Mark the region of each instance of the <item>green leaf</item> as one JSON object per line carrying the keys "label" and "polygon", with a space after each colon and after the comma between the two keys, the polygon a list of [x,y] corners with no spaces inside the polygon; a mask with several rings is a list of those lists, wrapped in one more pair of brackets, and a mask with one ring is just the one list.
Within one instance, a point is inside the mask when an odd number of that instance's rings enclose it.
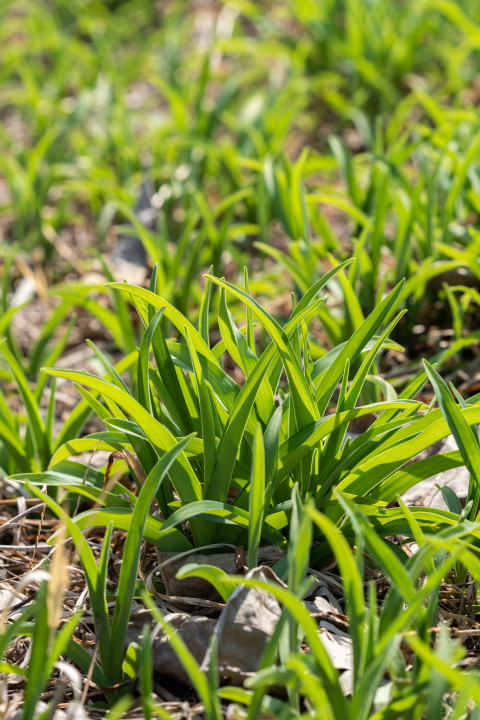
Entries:
{"label": "green leaf", "polygon": [[[69,370],[45,369],[48,374],[64,377],[91,387],[123,407],[138,424],[145,433],[148,439],[159,455],[176,446],[177,442],[174,436],[154,418],[132,397],[115,386],[96,376]],[[202,488],[189,463],[183,451],[171,467],[169,474],[181,500],[187,502],[201,499],[203,495]],[[204,522],[198,521],[192,525],[192,532],[198,544],[207,544],[210,539],[209,530]]]}
{"label": "green leaf", "polygon": [[424,359],[424,365],[428,376],[434,390],[437,401],[444,417],[454,437],[457,444],[465,465],[475,480],[477,490],[477,494],[480,490],[480,449],[478,441],[474,437],[473,432],[465,418],[460,407],[455,401],[448,387],[445,382],[434,368]]}
{"label": "green leaf", "polygon": [[134,597],[141,547],[149,508],[160,485],[172,464],[188,443],[191,438],[185,438],[165,453],[149,474],[142,487],[133,511],[131,522],[124,550],[123,562],[121,568],[111,632],[112,637],[110,661],[111,675],[114,682],[122,682],[122,662],[128,625],[130,618],[131,605]]}
{"label": "green leaf", "polygon": [[[181,378],[177,373],[160,325],[158,325],[153,335],[152,342],[153,352],[157,366],[158,376],[163,383],[162,396],[165,405],[169,411],[177,420],[182,434],[186,434],[193,431],[194,427],[189,410],[187,400],[185,396],[180,382]],[[156,381],[157,377],[154,372],[151,379],[158,385]]]}
{"label": "green leaf", "polygon": [[222,720],[222,715],[217,697],[211,690],[207,678],[201,670],[195,659],[178,633],[174,631],[170,625],[164,618],[159,608],[155,605],[150,597],[145,594],[144,601],[147,606],[150,610],[154,619],[161,627],[174,649],[191,681],[200,700],[205,705],[205,714],[209,720]]}
{"label": "green leaf", "polygon": [[268,425],[263,438],[265,453],[265,488],[264,513],[268,511],[277,482],[278,472],[279,450],[279,446],[282,416],[282,408],[278,407]]}
{"label": "green leaf", "polygon": [[379,568],[386,574],[402,596],[406,602],[411,602],[415,597],[415,592],[412,586],[409,575],[397,557],[373,530],[371,525],[359,509],[339,491],[335,491],[335,494],[350,518],[352,524],[358,534],[360,526],[362,528],[369,551]]}
{"label": "green leaf", "polygon": [[[207,278],[205,285],[199,312],[199,332],[205,343],[210,348],[209,339],[209,310],[211,294],[211,283]],[[213,265],[210,265],[209,274],[213,273]]]}
{"label": "green leaf", "polygon": [[333,709],[338,717],[342,717],[345,706],[345,698],[339,684],[337,671],[333,667],[331,661],[320,639],[317,625],[309,614],[301,600],[277,583],[261,580],[257,578],[251,579],[235,576],[230,576],[230,580],[236,584],[263,590],[273,595],[303,629],[315,663],[315,668],[329,697]]}
{"label": "green leaf", "polygon": [[35,441],[41,463],[43,467],[47,467],[49,460],[49,450],[45,428],[38,405],[33,394],[30,389],[26,378],[22,368],[4,341],[0,343],[0,351],[3,355],[13,375],[26,410],[28,427]]}
{"label": "green leaf", "polygon": [[253,299],[241,290],[227,282],[211,276],[206,276],[213,282],[230,291],[246,304],[253,312],[265,328],[274,342],[281,358],[288,378],[290,390],[293,398],[297,423],[300,428],[317,419],[318,413],[305,377],[303,373],[298,359],[294,353],[287,335],[273,318]]}
{"label": "green leaf", "polygon": [[149,383],[149,358],[150,348],[152,341],[152,337],[163,314],[165,308],[161,308],[152,319],[147,328],[143,336],[138,357],[137,384],[137,401],[152,415],[152,410]]}
{"label": "green leaf", "polygon": [[93,553],[87,541],[76,524],[53,499],[31,484],[25,483],[30,494],[39,498],[59,517],[66,527],[74,542],[85,573],[85,577],[89,590],[89,596],[94,617],[96,632],[100,634],[99,651],[104,672],[109,676],[110,632],[110,627],[105,592],[105,586],[101,584],[101,579]]}
{"label": "green leaf", "polygon": [[[143,534],[146,541],[166,552],[180,552],[190,550],[192,546],[183,533],[170,526],[169,529],[163,530],[163,520],[148,514]],[[122,508],[107,508],[105,509],[93,509],[85,511],[76,516],[72,521],[79,530],[84,530],[93,527],[107,527],[111,522],[114,528],[130,531],[132,521],[133,511]],[[54,543],[57,538],[57,532],[49,538],[49,543]]]}
{"label": "green leaf", "polygon": [[363,584],[359,571],[350,547],[342,534],[327,517],[307,503],[305,511],[311,518],[325,536],[333,551],[338,564],[343,582],[347,603],[350,626],[350,634],[352,639],[354,655],[354,666],[355,678],[358,679],[359,670],[363,645],[365,641],[365,610]]}
{"label": "green leaf", "polygon": [[252,463],[249,499],[248,556],[248,567],[250,571],[258,565],[258,550],[260,545],[264,513],[265,489],[265,453],[261,426],[257,424],[257,429],[254,438],[252,453]]}
{"label": "green leaf", "polygon": [[[255,341],[253,319],[251,310],[247,306],[246,311],[246,332],[247,344],[253,355],[256,357]],[[249,295],[248,269],[244,265],[244,290],[247,295]],[[213,268],[212,267],[209,271],[210,276],[213,272]]]}
{"label": "green leaf", "polygon": [[13,432],[11,428],[5,424],[0,416],[0,440],[15,462],[18,469],[25,471],[31,470],[33,464],[35,467],[34,459],[28,456],[26,446],[17,435]]}
{"label": "green leaf", "polygon": [[230,596],[235,589],[235,585],[229,580],[229,576],[220,568],[210,565],[204,565],[192,563],[188,563],[180,568],[176,576],[179,579],[185,579],[191,577],[200,577],[210,582],[221,596],[226,603]]}
{"label": "green leaf", "polygon": [[460,516],[462,513],[462,506],[458,497],[452,488],[446,485],[442,485],[436,484],[442,493],[443,498],[446,505],[450,512],[452,512]]}
{"label": "green leaf", "polygon": [[91,348],[99,359],[105,368],[108,377],[119,389],[125,391],[127,394],[129,391],[126,385],[122,379],[120,375],[106,356],[93,342],[87,339],[86,342]]}
{"label": "green leaf", "polygon": [[41,584],[36,596],[36,607],[34,628],[31,645],[31,664],[29,663],[28,681],[25,689],[23,717],[27,720],[32,720],[38,699],[41,693],[48,676],[47,672],[48,654],[50,635],[50,630],[48,620],[47,598],[48,588],[47,582],[43,581]]}
{"label": "green leaf", "polygon": [[185,327],[188,327],[189,332],[197,353],[205,356],[211,360],[216,364],[215,357],[196,328],[175,308],[169,303],[161,297],[143,288],[128,284],[129,283],[107,283],[106,286],[129,293],[158,309],[165,307],[165,315],[175,326],[182,335]]}
{"label": "green leaf", "polygon": [[[221,295],[219,316],[218,317],[219,325],[226,348],[233,359],[241,368],[247,378],[254,369],[257,362],[256,356],[250,349],[244,336],[236,326],[233,317],[229,311],[226,302],[226,290],[222,288]],[[275,409],[275,404],[272,389],[267,377],[265,377],[258,391],[255,401],[256,406],[259,416],[263,423],[267,424]]]}
{"label": "green leaf", "polygon": [[216,442],[214,421],[210,395],[195,348],[190,338],[188,328],[185,328],[185,335],[189,349],[195,373],[200,409],[202,428],[204,475],[204,493],[207,497],[209,488],[217,460]]}
{"label": "green leaf", "polygon": [[53,468],[55,465],[73,455],[77,455],[87,451],[100,450],[113,452],[122,450],[122,448],[127,447],[132,450],[131,445],[127,442],[123,433],[105,431],[105,432],[94,433],[84,437],[64,443],[54,454],[51,459],[49,468]]}
{"label": "green leaf", "polygon": [[[179,508],[166,520],[161,529],[161,533],[166,532],[171,532],[171,529],[180,523],[188,519],[200,516],[204,516],[213,522],[220,523],[232,523],[237,524],[245,528],[249,528],[249,514],[246,510],[235,505],[225,503],[221,503],[211,500],[197,501],[199,502],[187,503]],[[268,527],[262,526],[262,534],[266,535],[271,542],[273,537],[276,542],[284,543],[284,538],[276,529],[279,524],[278,518],[274,515],[265,517],[265,522]],[[160,542],[161,534],[157,538]]]}
{"label": "green leaf", "polygon": [[318,410],[321,418],[324,414],[339,379],[343,373],[346,360],[349,359],[351,364],[358,357],[390,311],[397,303],[403,284],[402,280],[366,319],[362,325],[356,330],[324,375],[319,378],[315,384],[316,388],[316,394],[315,398],[318,403]]}
{"label": "green leaf", "polygon": [[413,401],[405,401],[392,403],[387,402],[368,405],[361,408],[356,408],[322,418],[290,436],[280,447],[279,470],[279,482],[287,476],[306,454],[312,448],[321,440],[343,424],[355,419],[376,411],[387,410],[396,407],[400,409],[413,407]]}

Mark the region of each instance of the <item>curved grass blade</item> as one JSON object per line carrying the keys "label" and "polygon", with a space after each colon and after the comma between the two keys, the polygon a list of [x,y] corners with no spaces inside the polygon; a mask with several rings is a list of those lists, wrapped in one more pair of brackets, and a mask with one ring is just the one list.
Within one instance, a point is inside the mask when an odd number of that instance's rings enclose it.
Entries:
{"label": "curved grass blade", "polygon": [[114,682],[123,682],[122,665],[128,624],[130,619],[130,612],[135,590],[141,548],[144,530],[150,506],[159,487],[172,464],[190,441],[188,436],[168,450],[155,466],[146,479],[142,487],[133,511],[124,551],[124,555],[121,568],[111,632],[112,639],[110,661],[111,674]]}
{"label": "curved grass blade", "polygon": [[354,671],[355,675],[354,684],[358,679],[363,645],[366,641],[365,632],[365,619],[366,615],[364,599],[363,584],[357,565],[347,542],[342,534],[327,517],[314,508],[308,502],[304,509],[326,538],[334,553],[342,576],[347,603],[350,625],[350,633],[352,640],[354,655]]}
{"label": "curved grass blade", "polygon": [[152,411],[151,398],[149,384],[149,354],[152,341],[152,337],[163,314],[165,308],[161,308],[154,316],[151,320],[143,336],[138,357],[137,382],[137,401],[152,415]]}
{"label": "curved grass blade", "polygon": [[179,579],[184,579],[192,577],[200,577],[210,582],[221,596],[226,603],[230,596],[235,589],[235,585],[229,581],[229,576],[220,568],[210,565],[205,565],[193,563],[188,563],[180,568],[176,576]]}
{"label": "curved grass blade", "polygon": [[24,372],[19,363],[7,346],[4,340],[0,345],[0,351],[3,355],[11,371],[25,407],[28,426],[37,448],[42,467],[47,467],[50,457],[50,449],[48,445],[45,427],[40,412],[38,405],[33,394],[30,389]]}
{"label": "curved grass blade", "polygon": [[315,399],[318,404],[318,410],[320,417],[324,414],[338,381],[344,370],[346,360],[349,359],[351,364],[358,357],[381,324],[398,301],[403,285],[402,280],[375,309],[355,332],[343,348],[327,371],[316,384],[316,392]]}
{"label": "curved grass blade", "polygon": [[[46,369],[49,374],[65,377],[99,391],[104,398],[109,398],[123,407],[138,424],[145,433],[148,439],[159,456],[177,444],[176,438],[160,423],[153,417],[132,397],[115,386],[96,376],[75,371]],[[181,501],[190,502],[202,499],[203,493],[201,485],[185,455],[182,451],[168,472]],[[192,531],[196,544],[208,544],[211,538],[213,528],[199,518],[192,523]]]}
{"label": "curved grass blade", "polygon": [[101,582],[101,577],[92,551],[86,539],[82,534],[79,528],[55,501],[32,484],[26,482],[30,494],[39,498],[55,513],[65,525],[75,544],[76,550],[81,560],[89,590],[89,595],[94,617],[96,632],[100,634],[99,651],[105,673],[109,675],[109,658],[111,637],[105,591],[105,587]]}
{"label": "curved grass blade", "polygon": [[211,692],[211,688],[205,675],[201,670],[192,654],[190,652],[182,639],[173,629],[163,617],[159,608],[155,606],[151,598],[145,593],[144,598],[145,604],[150,610],[156,622],[160,624],[164,632],[168,637],[172,646],[182,663],[200,699],[203,703],[205,707],[205,712],[208,720],[222,720],[222,715],[216,694]]}
{"label": "curved grass blade", "polygon": [[201,365],[194,346],[190,338],[189,332],[187,327],[185,327],[185,335],[190,353],[192,362],[194,368],[197,387],[197,394],[199,399],[202,429],[202,436],[204,453],[203,457],[204,469],[204,494],[208,497],[209,488],[217,460],[216,442],[214,421],[211,400],[208,387],[203,374]]}
{"label": "curved grass blade", "polygon": [[303,427],[318,418],[317,409],[310,392],[309,387],[298,360],[293,350],[287,335],[273,318],[253,299],[241,290],[226,281],[210,276],[206,276],[213,282],[230,291],[250,308],[268,332],[276,346],[283,363],[289,381],[290,391],[293,398],[298,427]]}

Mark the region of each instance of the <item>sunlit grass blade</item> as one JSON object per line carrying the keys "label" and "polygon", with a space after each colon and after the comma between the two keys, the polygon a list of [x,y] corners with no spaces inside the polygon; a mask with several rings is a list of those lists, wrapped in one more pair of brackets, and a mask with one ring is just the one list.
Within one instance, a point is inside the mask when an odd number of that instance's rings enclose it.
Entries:
{"label": "sunlit grass blade", "polygon": [[210,582],[220,594],[226,603],[232,593],[235,589],[235,585],[231,583],[227,574],[220,568],[210,565],[198,565],[194,563],[188,563],[180,568],[176,576],[179,579],[185,579],[191,577],[200,577]]}
{"label": "sunlit grass blade", "polygon": [[438,373],[428,362],[424,360],[426,371],[435,393],[436,398],[443,415],[454,437],[466,467],[468,468],[474,481],[474,485],[469,488],[468,500],[474,499],[474,506],[471,519],[475,517],[478,511],[478,503],[480,496],[480,448],[479,443],[463,414],[460,407],[454,399],[451,392],[445,382]]}
{"label": "sunlit grass blade", "polygon": [[249,571],[257,566],[258,557],[258,553],[261,537],[261,531],[263,523],[265,495],[265,452],[262,431],[259,424],[254,437],[252,452],[252,465],[249,498],[248,551],[249,549],[248,565]]}
{"label": "sunlit grass blade", "polygon": [[36,445],[41,463],[43,467],[47,467],[50,457],[50,452],[47,440],[44,423],[41,416],[39,407],[31,390],[24,372],[20,365],[4,341],[0,343],[0,351],[3,355],[13,376],[20,395],[25,406],[28,426]]}
{"label": "sunlit grass blade", "polygon": [[284,331],[278,324],[255,300],[238,288],[225,281],[211,276],[207,276],[213,282],[230,291],[246,304],[258,318],[274,341],[285,368],[294,402],[297,422],[301,428],[318,417],[317,410],[304,375],[300,366],[298,359],[293,351],[288,338]]}
{"label": "sunlit grass blade", "polygon": [[362,351],[386,317],[389,312],[397,303],[403,285],[402,281],[389,294],[354,333],[325,374],[316,383],[316,399],[320,416],[324,414],[333,392],[343,372],[347,358],[352,363]]}
{"label": "sunlit grass blade", "polygon": [[191,438],[185,438],[165,453],[155,466],[145,481],[143,485],[134,508],[129,532],[127,536],[123,562],[121,568],[111,632],[112,640],[109,666],[111,671],[113,682],[122,682],[122,661],[128,624],[130,617],[131,605],[134,597],[138,566],[144,529],[149,509],[158,488],[172,464],[188,443]]}
{"label": "sunlit grass blade", "polygon": [[152,337],[163,314],[164,308],[161,308],[152,319],[148,327],[143,336],[138,358],[137,381],[137,401],[151,414],[152,412],[151,399],[149,383],[149,361],[148,359]]}
{"label": "sunlit grass blade", "polygon": [[[156,420],[132,397],[115,386],[96,376],[69,370],[57,370],[47,369],[46,372],[53,375],[67,378],[97,390],[105,397],[109,397],[123,407],[140,426],[152,444],[158,451],[160,455],[171,448],[176,446],[176,440],[169,431]],[[203,490],[185,455],[181,452],[169,471],[170,476],[181,500],[188,502],[203,499]],[[195,537],[199,533],[197,537],[199,544],[206,544],[210,539],[209,530],[202,521],[198,521],[191,526]]]}
{"label": "sunlit grass blade", "polygon": [[359,680],[358,676],[362,654],[363,645],[366,640],[365,635],[365,609],[363,587],[363,582],[351,550],[341,532],[337,530],[332,522],[307,503],[305,511],[325,536],[331,546],[340,569],[344,585],[350,621],[352,642],[353,643],[355,682]]}
{"label": "sunlit grass blade", "polygon": [[89,595],[97,631],[100,635],[99,651],[104,672],[110,676],[110,626],[105,594],[105,586],[101,586],[101,577],[93,553],[86,540],[77,526],[57,503],[51,498],[33,485],[26,483],[29,492],[43,501],[61,520],[67,528],[73,540],[84,569],[86,581],[89,589]]}
{"label": "sunlit grass blade", "polygon": [[[199,311],[199,332],[205,343],[210,348],[209,333],[209,313],[211,293],[211,282],[207,279],[206,279]],[[213,265],[210,265],[209,274],[213,273]]]}
{"label": "sunlit grass blade", "polygon": [[164,618],[159,608],[154,605],[150,597],[145,594],[144,601],[156,622],[160,624],[163,630],[168,637],[173,648],[180,659],[200,699],[204,703],[206,717],[210,720],[221,720],[222,716],[218,699],[215,694],[212,694],[207,678],[201,670],[193,656],[188,649],[181,637],[175,632]]}
{"label": "sunlit grass blade", "polygon": [[204,495],[208,496],[209,485],[213,475],[217,459],[216,440],[212,407],[209,388],[206,383],[198,357],[194,346],[190,339],[188,328],[185,328],[185,335],[189,349],[194,369],[197,386],[197,392],[199,400],[202,426],[202,436],[204,451],[203,457],[204,465]]}

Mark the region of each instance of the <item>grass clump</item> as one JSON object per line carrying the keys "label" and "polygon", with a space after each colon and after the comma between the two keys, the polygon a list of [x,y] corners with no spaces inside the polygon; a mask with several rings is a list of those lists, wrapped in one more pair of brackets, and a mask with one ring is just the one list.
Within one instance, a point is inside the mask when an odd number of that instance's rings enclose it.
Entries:
{"label": "grass clump", "polygon": [[[415,630],[412,643],[428,665],[432,654],[424,633],[435,625],[440,582],[453,570],[456,582],[465,582],[478,542],[478,440],[472,428],[480,420],[476,399],[457,401],[431,364],[397,397],[360,405],[367,379],[378,356],[390,345],[389,334],[403,313],[389,323],[384,322],[399,302],[402,285],[395,287],[346,342],[314,362],[309,355],[308,326],[325,301],[317,295],[340,270],[337,266],[306,293],[283,328],[246,291],[208,274],[202,306],[206,319],[213,285],[220,288],[218,322],[222,339],[212,348],[203,324],[198,331],[182,314],[155,292],[155,272],[149,289],[113,282],[116,291],[126,293],[134,303],[145,328],[139,348],[121,368],[133,370],[125,381],[100,350],[92,345],[105,370],[105,377],[69,370],[45,368],[46,373],[74,381],[88,404],[98,413],[107,430],[58,446],[46,471],[12,475],[59,518],[74,542],[85,575],[97,638],[99,663],[92,671],[102,687],[119,688],[106,696],[111,706],[129,686],[126,670],[125,642],[133,599],[140,596],[152,607],[151,586],[137,579],[142,542],[147,542],[160,550],[179,553],[222,546],[247,546],[250,570],[255,569],[260,545],[279,545],[286,553],[273,569],[288,588],[225,574],[211,566],[184,565],[177,577],[185,579],[197,575],[208,579],[227,602],[237,583],[266,589],[285,607],[277,632],[289,627],[290,649],[282,648],[279,667],[275,666],[276,633],[251,693],[205,685],[182,642],[172,640],[210,717],[220,712],[217,697],[245,703],[253,714],[269,703],[281,712],[266,690],[284,679],[292,713],[305,702],[317,711],[328,698],[330,717],[357,716],[360,707],[369,718],[376,690],[397,651],[401,634]],[[343,581],[354,659],[353,695],[347,700],[301,598],[308,594],[307,568],[322,569],[334,553]],[[462,464],[472,473],[466,508],[462,508],[454,493],[445,493],[449,510],[406,506],[396,498],[420,480]],[[138,491],[90,467],[67,459],[74,454],[100,446],[130,465]],[[109,553],[113,529],[127,531],[112,620],[106,607]],[[370,611],[358,575],[362,556],[392,583],[378,618],[374,596],[369,594]],[[392,708],[431,702],[421,672],[408,693],[391,690]],[[411,463],[417,455],[452,432],[460,450]],[[246,306],[245,334],[238,329],[226,301],[234,295]],[[346,438],[349,422],[366,415],[374,416],[371,428],[352,441]],[[98,565],[84,533],[101,526],[106,529]],[[222,368],[227,353],[241,366],[246,380],[240,388]],[[415,399],[428,378],[433,386],[440,408],[428,407]],[[63,651],[86,672],[92,665],[71,642]],[[394,535],[421,548],[411,558],[391,540]],[[255,335],[255,319],[272,340],[263,350]],[[161,324],[167,319],[179,334],[175,340],[166,340]],[[152,667],[138,649],[135,668]],[[77,497],[96,506],[77,513]],[[298,656],[303,636],[313,656]],[[339,392],[333,412],[326,413],[338,384]],[[48,486],[65,508],[38,488]],[[428,579],[419,592],[415,589],[424,570]],[[155,706],[144,696],[149,713]],[[403,658],[403,676],[410,677]],[[58,531],[49,542],[61,540]]]}
{"label": "grass clump", "polygon": [[[478,617],[480,472],[478,354],[480,328],[478,46],[480,13],[474,0],[377,0],[202,3],[59,0],[5,2],[0,9],[0,255],[2,263],[0,314],[0,505],[4,543],[0,548],[0,716],[48,720],[64,709],[68,717],[115,718],[324,718],[330,720],[409,720],[478,717]],[[237,656],[224,659],[227,614],[251,592],[279,610],[256,660],[240,682]],[[403,494],[421,482],[462,469],[468,481],[464,494],[440,485],[443,507],[408,506]],[[213,627],[199,656],[178,618],[191,626]],[[179,660],[175,678],[159,674],[158,646]],[[183,595],[170,593],[164,569],[173,563]],[[65,411],[65,393],[74,383],[81,399]],[[136,247],[134,268],[122,259],[121,247]],[[273,546],[276,561],[258,569]],[[76,362],[65,351],[82,349]]]}

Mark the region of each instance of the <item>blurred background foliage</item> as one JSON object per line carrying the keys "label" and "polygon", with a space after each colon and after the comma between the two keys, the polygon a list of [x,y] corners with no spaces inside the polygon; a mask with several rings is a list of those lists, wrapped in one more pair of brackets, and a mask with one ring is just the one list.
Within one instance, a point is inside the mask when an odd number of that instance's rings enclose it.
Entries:
{"label": "blurred background foliage", "polygon": [[[429,325],[455,326],[455,340],[470,346],[479,327],[477,296],[472,289],[479,283],[480,123],[480,8],[474,0],[293,0],[278,2],[233,2],[6,0],[0,8],[0,249],[6,257],[13,241],[29,267],[45,276],[44,287],[67,279],[73,294],[76,280],[92,279],[91,272],[107,277],[96,253],[109,262],[111,252],[125,228],[143,244],[147,269],[159,261],[158,292],[185,312],[197,313],[204,280],[196,281],[213,264],[213,273],[238,281],[243,264],[255,272],[251,290],[268,298],[294,290],[298,299],[326,269],[354,254],[356,263],[331,286],[329,306],[322,312],[322,343],[332,347],[345,340],[393,284],[407,277],[403,298],[410,311],[395,332],[402,341]],[[273,314],[288,316],[290,311],[277,302]]]}

